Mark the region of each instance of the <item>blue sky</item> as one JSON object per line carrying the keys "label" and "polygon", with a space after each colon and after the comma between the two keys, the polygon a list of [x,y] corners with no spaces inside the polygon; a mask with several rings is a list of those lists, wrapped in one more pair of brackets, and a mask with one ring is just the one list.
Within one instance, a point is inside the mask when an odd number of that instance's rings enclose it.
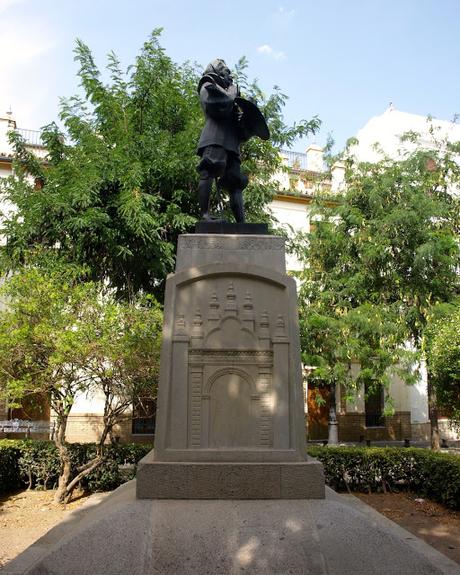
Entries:
{"label": "blue sky", "polygon": [[456,0],[300,0],[285,1],[163,0],[0,0],[0,111],[2,115],[11,106],[19,127],[35,129],[57,118],[60,96],[69,96],[77,92],[76,66],[72,54],[75,38],[79,37],[90,46],[100,67],[104,66],[106,53],[114,49],[125,66],[129,65],[152,30],[163,26],[162,43],[168,54],[177,62],[189,60],[205,65],[214,58],[223,57],[232,66],[243,54],[250,60],[249,77],[257,77],[262,88],[268,93],[276,83],[289,97],[284,116],[290,122],[318,114],[324,124],[320,133],[313,140],[297,142],[293,149],[304,151],[308,143],[324,144],[329,132],[334,136],[337,151],[373,116],[381,114],[391,101],[400,110],[450,120],[460,109],[460,43],[459,38],[460,2]]}

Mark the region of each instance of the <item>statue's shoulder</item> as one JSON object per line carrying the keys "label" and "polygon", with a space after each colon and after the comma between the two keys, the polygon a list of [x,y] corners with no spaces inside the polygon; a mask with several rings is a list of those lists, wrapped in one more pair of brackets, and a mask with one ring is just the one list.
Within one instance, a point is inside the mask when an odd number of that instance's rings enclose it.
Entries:
{"label": "statue's shoulder", "polygon": [[203,86],[207,83],[217,86],[217,79],[215,74],[204,74],[200,79],[198,83],[197,90],[199,94]]}

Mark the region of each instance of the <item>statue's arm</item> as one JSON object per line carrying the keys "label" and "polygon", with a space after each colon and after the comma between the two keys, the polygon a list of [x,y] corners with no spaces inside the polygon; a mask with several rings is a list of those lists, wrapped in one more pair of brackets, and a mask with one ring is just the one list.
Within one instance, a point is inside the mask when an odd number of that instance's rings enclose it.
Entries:
{"label": "statue's arm", "polygon": [[231,90],[225,90],[216,84],[211,82],[207,82],[201,87],[200,94],[200,99],[205,113],[214,119],[221,120],[229,118],[233,112],[235,96]]}

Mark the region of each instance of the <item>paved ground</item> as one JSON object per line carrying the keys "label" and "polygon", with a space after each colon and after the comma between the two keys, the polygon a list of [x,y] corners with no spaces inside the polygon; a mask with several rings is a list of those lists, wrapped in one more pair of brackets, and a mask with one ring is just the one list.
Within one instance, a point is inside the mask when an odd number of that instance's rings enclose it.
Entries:
{"label": "paved ground", "polygon": [[21,553],[56,525],[66,519],[72,512],[80,507],[88,500],[89,496],[78,496],[68,505],[57,505],[53,504],[54,491],[43,491],[29,490],[0,498],[0,568]]}
{"label": "paved ground", "polygon": [[401,528],[352,496],[338,495],[328,489],[326,500],[238,501],[135,500],[135,482],[129,482],[88,511],[81,508],[73,519],[55,528],[4,569],[5,574],[51,575],[55,574],[130,575],[160,574],[183,575],[255,574],[300,575],[403,575],[410,573],[421,575],[460,575],[460,567],[407,531]]}
{"label": "paved ground", "polygon": [[410,493],[403,492],[401,493],[374,493],[368,494],[356,493],[355,496],[404,528],[431,545],[436,549],[460,565],[460,512],[450,510],[439,504]]}

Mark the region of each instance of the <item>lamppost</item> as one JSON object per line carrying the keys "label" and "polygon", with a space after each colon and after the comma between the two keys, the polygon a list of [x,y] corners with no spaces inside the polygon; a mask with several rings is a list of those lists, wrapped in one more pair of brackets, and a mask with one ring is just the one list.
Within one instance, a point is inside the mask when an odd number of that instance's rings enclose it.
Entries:
{"label": "lamppost", "polygon": [[338,425],[336,407],[336,383],[334,382],[330,384],[330,399],[329,408],[328,431],[328,445],[338,445]]}

